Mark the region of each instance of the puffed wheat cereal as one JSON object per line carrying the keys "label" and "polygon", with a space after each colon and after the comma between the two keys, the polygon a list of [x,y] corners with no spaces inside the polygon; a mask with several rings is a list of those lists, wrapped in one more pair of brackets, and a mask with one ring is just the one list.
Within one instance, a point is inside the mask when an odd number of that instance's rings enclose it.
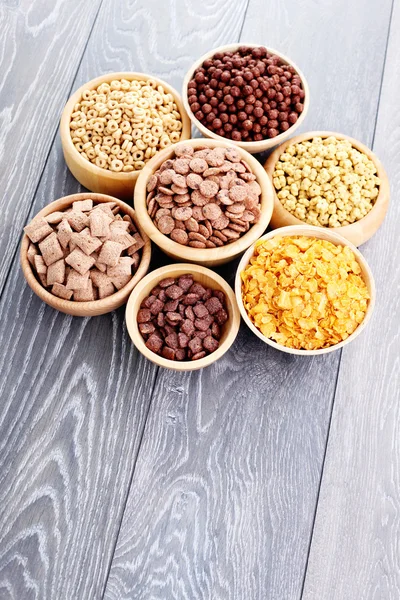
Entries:
{"label": "puffed wheat cereal", "polygon": [[380,181],[374,162],[356,148],[347,140],[342,140],[331,136],[324,139],[318,137],[288,146],[281,155],[273,173],[273,183],[278,197],[284,208],[300,220],[315,226],[339,227],[349,225],[365,217],[372,208],[379,194]]}

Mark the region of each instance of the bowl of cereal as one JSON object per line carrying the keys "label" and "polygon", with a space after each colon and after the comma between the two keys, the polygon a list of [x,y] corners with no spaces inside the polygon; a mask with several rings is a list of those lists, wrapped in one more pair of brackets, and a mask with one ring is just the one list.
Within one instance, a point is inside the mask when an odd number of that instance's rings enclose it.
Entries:
{"label": "bowl of cereal", "polygon": [[148,160],[160,150],[171,144],[191,137],[191,125],[179,95],[175,89],[165,82],[155,77],[140,73],[128,72],[106,74],[89,81],[72,94],[63,111],[60,124],[60,134],[65,160],[74,177],[90,191],[107,194],[131,201],[134,187],[139,173]]}
{"label": "bowl of cereal", "polygon": [[265,168],[274,185],[274,209],[271,221],[272,228],[304,224],[323,227],[338,233],[358,247],[372,237],[382,223],[388,208],[390,193],[388,178],[382,164],[373,152],[362,143],[346,135],[332,132],[317,131],[305,133],[290,139],[282,144],[270,155],[265,164]]}
{"label": "bowl of cereal", "polygon": [[184,78],[182,96],[185,108],[192,122],[204,136],[219,140],[227,139],[251,153],[262,152],[279,144],[289,137],[303,122],[308,111],[310,96],[308,85],[304,75],[293,61],[275,50],[254,44],[236,44],[215,48],[201,57],[192,65]]}
{"label": "bowl of cereal", "polygon": [[147,358],[159,366],[182,371],[199,369],[208,366],[220,358],[231,347],[238,333],[240,324],[240,315],[234,292],[228,283],[216,273],[199,265],[175,264],[162,267],[148,274],[139,284],[129,298],[126,309],[126,322],[129,334],[137,349]]}
{"label": "bowl of cereal", "polygon": [[143,169],[136,184],[134,196],[135,209],[142,226],[151,239],[168,255],[177,260],[211,266],[222,264],[236,258],[263,233],[269,224],[273,207],[273,194],[272,183],[260,163],[247,152],[226,142],[206,139],[192,139],[169,147],[157,154]]}
{"label": "bowl of cereal", "polygon": [[63,197],[45,206],[24,229],[20,255],[22,271],[29,286],[47,304],[64,313],[76,316],[89,317],[108,313],[124,304],[134,287],[144,276],[149,268],[151,253],[151,242],[142,228],[132,208],[118,199],[107,195],[92,193],[82,193]]}
{"label": "bowl of cereal", "polygon": [[281,228],[264,235],[243,255],[238,267],[235,280],[235,292],[241,314],[246,324],[262,341],[279,350],[296,355],[314,355],[327,353],[339,349],[351,342],[363,331],[372,315],[376,296],[374,279],[368,264],[356,247],[341,236],[328,229],[305,225]]}

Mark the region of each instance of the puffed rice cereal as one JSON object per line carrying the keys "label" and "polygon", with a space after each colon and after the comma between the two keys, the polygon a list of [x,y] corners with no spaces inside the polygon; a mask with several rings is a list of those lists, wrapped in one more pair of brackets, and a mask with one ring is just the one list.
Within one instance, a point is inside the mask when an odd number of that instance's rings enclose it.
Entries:
{"label": "puffed rice cereal", "polygon": [[181,137],[182,121],[180,113],[171,93],[167,93],[164,88],[153,79],[128,81],[124,79],[101,83],[95,90],[85,89],[82,93],[82,98],[74,107],[70,123],[70,131],[73,144],[83,158],[99,167],[116,172],[130,172],[141,170],[147,161],[151,159],[157,151],[179,141]]}
{"label": "puffed rice cereal", "polygon": [[277,236],[271,239],[259,242],[255,247],[254,254],[245,270],[241,273],[243,302],[250,319],[263,335],[287,347],[298,349],[313,350],[330,347],[344,340],[352,334],[363,320],[368,306],[369,294],[361,273],[361,269],[351,249],[347,246],[335,245],[328,241],[303,236],[285,237]]}
{"label": "puffed rice cereal", "polygon": [[300,220],[315,226],[339,227],[348,225],[362,219],[372,208],[379,193],[380,180],[374,162],[356,148],[347,140],[331,136],[323,139],[319,137],[288,146],[277,163],[273,175],[273,183],[278,197],[284,208]]}

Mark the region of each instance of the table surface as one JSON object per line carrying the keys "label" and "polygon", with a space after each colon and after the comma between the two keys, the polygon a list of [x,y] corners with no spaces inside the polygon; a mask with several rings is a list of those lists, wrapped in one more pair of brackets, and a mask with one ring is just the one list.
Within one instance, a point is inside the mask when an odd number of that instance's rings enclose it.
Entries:
{"label": "table surface", "polygon": [[[0,600],[156,600],[398,600],[400,596],[400,526],[399,301],[400,263],[397,255],[400,170],[400,37],[400,3],[335,0],[208,0],[198,1],[119,0],[0,0],[0,179],[2,218],[0,230],[0,341]],[[311,89],[311,105],[303,130],[321,129],[344,132],[372,147],[387,168],[393,194],[388,216],[378,234],[361,248],[377,280],[376,311],[365,333],[342,351],[311,358],[290,356],[267,347],[243,325],[234,346],[219,362],[201,372],[181,373],[159,369],[139,355],[131,343],[124,324],[124,309],[93,319],[74,318],[55,312],[33,295],[24,280],[17,260],[22,228],[39,209],[56,198],[82,190],[64,165],[58,130],[60,113],[71,92],[89,79],[106,72],[130,70],[157,74],[180,90],[184,73],[194,60],[213,47],[238,41],[264,44],[291,57],[304,71]],[[219,270],[232,282],[236,263]],[[152,266],[167,262],[156,251]]]}

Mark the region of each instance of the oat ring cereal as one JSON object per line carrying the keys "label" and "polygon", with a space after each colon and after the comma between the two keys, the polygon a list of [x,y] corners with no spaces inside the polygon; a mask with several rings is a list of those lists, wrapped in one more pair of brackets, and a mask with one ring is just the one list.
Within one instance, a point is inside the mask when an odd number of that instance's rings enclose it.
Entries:
{"label": "oat ring cereal", "polygon": [[348,246],[336,245],[328,241],[304,236],[283,237],[277,236],[267,240],[261,240],[255,247],[254,254],[247,266],[241,274],[243,303],[250,319],[262,334],[280,344],[294,349],[315,350],[329,347],[345,340],[354,332],[363,320],[367,311],[369,296],[368,290],[361,274],[361,268],[353,252]]}
{"label": "oat ring cereal", "polygon": [[103,169],[121,173],[126,173],[141,170],[147,161],[155,155],[157,151],[179,141],[181,136],[183,126],[180,112],[172,94],[166,91],[163,86],[153,79],[143,80],[114,80],[109,83],[103,82],[94,89],[85,89],[79,102],[75,104],[69,123],[71,138],[74,146],[84,159]]}

